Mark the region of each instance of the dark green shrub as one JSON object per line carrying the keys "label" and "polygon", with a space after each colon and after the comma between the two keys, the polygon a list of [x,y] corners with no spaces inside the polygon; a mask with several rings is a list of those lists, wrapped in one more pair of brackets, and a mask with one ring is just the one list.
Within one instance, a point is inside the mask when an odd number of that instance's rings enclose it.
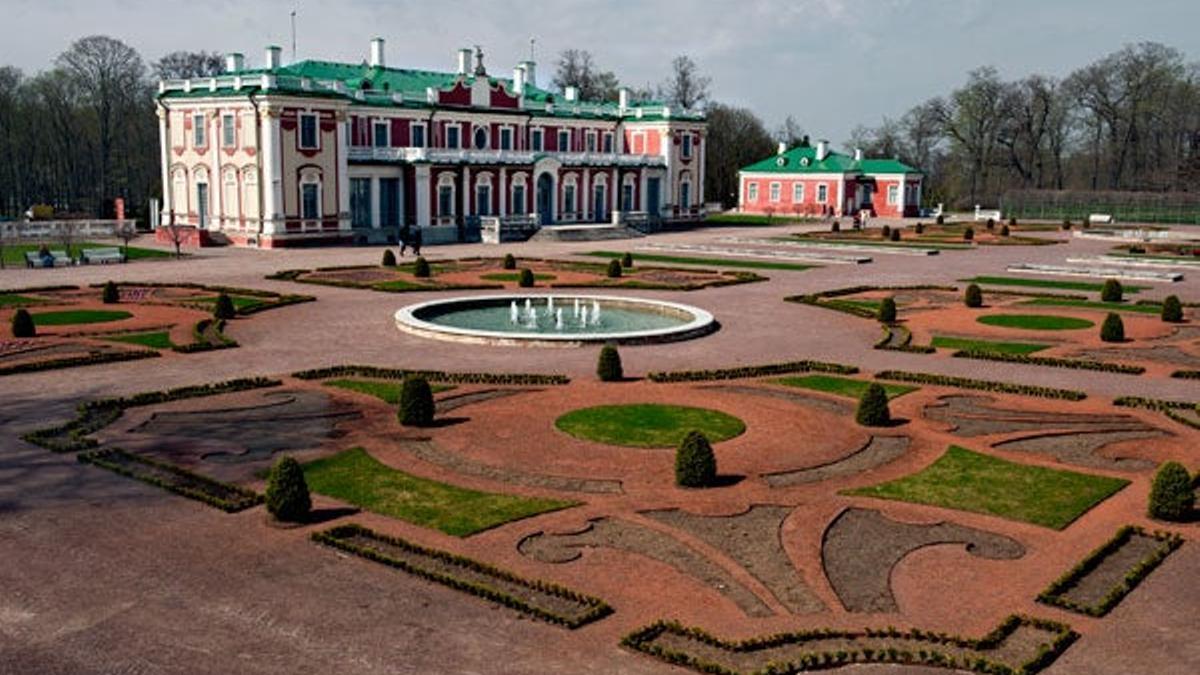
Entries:
{"label": "dark green shrub", "polygon": [[1101,297],[1101,301],[1106,302],[1121,302],[1123,299],[1123,288],[1120,282],[1115,279],[1107,279],[1102,286]]}
{"label": "dark green shrub", "polygon": [[102,302],[105,304],[117,304],[120,300],[119,292],[118,288],[114,282],[108,280],[103,287],[102,294]]}
{"label": "dark green shrub", "polygon": [[533,272],[527,268],[522,268],[518,277],[518,286],[524,288],[534,287],[535,279]]}
{"label": "dark green shrub", "polygon": [[622,275],[622,267],[620,261],[616,259],[612,259],[609,263],[606,272],[608,278],[620,278]]}
{"label": "dark green shrub", "polygon": [[972,283],[967,286],[964,293],[964,304],[970,308],[978,308],[983,306],[983,298],[981,288],[976,284]]}
{"label": "dark green shrub", "polygon": [[424,377],[416,376],[409,376],[403,380],[401,389],[398,415],[400,423],[405,426],[413,426],[417,427],[430,426],[434,420],[435,408],[432,391],[428,382]]}
{"label": "dark green shrub", "polygon": [[995,220],[989,217],[986,222],[986,227],[988,231],[994,230],[995,226]]}
{"label": "dark green shrub", "polygon": [[265,497],[268,511],[278,520],[289,522],[303,522],[308,516],[311,510],[311,498],[301,465],[292,457],[281,457],[272,469],[268,479]]}
{"label": "dark green shrub", "polygon": [[889,237],[890,241],[897,242],[901,240],[901,233],[899,228],[891,230]]}
{"label": "dark green shrub", "polygon": [[632,253],[626,252],[622,257],[621,261],[622,267],[627,268],[632,268],[634,264]]}
{"label": "dark green shrub", "polygon": [[385,249],[382,255],[381,265],[385,267],[395,267],[397,263],[396,257],[394,253],[391,249]]}
{"label": "dark green shrub", "polygon": [[675,477],[676,485],[681,487],[700,488],[712,486],[715,482],[717,474],[716,459],[711,445],[705,436],[699,431],[691,431],[685,436],[676,452],[675,467]]}
{"label": "dark green shrub", "polygon": [[29,338],[36,336],[36,328],[32,317],[28,311],[24,309],[17,309],[13,315],[11,321],[11,327],[13,338]]}
{"label": "dark green shrub", "polygon": [[1118,314],[1110,312],[1106,317],[1102,325],[1100,333],[1101,340],[1105,342],[1115,343],[1124,342],[1125,336],[1123,322]]}
{"label": "dark green shrub", "polygon": [[599,354],[597,366],[597,376],[602,381],[608,382],[621,381],[623,378],[623,368],[618,350],[614,345],[604,345]]}
{"label": "dark green shrub", "polygon": [[506,253],[503,259],[503,269],[510,270],[516,270],[516,258],[510,253]]}
{"label": "dark green shrub", "polygon": [[1005,237],[1010,236],[1010,229],[1009,225],[1005,225],[1001,227],[1000,236]]}
{"label": "dark green shrub", "polygon": [[1154,479],[1149,497],[1148,513],[1152,518],[1169,521],[1182,521],[1189,518],[1195,503],[1195,491],[1187,469],[1177,462],[1168,462],[1159,469]]}
{"label": "dark green shrub", "polygon": [[1010,217],[1009,222],[1008,220],[1008,225],[1013,227],[1017,226],[1018,222],[1018,221],[1016,217]]}
{"label": "dark green shrub", "polygon": [[886,239],[890,238],[891,230],[890,226],[886,225],[886,224],[882,226],[881,231],[882,238]]}
{"label": "dark green shrub", "polygon": [[914,230],[917,235],[923,234],[925,227],[923,223],[918,222],[915,226]]}
{"label": "dark green shrub", "polygon": [[213,316],[219,320],[228,320],[233,318],[236,313],[235,307],[229,295],[223,292],[218,295],[214,305]]}
{"label": "dark green shrub", "polygon": [[881,302],[877,316],[878,320],[883,323],[892,323],[896,321],[897,315],[897,308],[894,298],[890,297],[886,297]]}
{"label": "dark green shrub", "polygon": [[974,237],[974,231],[972,227],[967,227],[964,231],[962,236],[965,241],[973,241]]}
{"label": "dark green shrub", "polygon": [[867,388],[860,399],[856,413],[856,420],[860,425],[874,427],[887,426],[891,421],[887,395],[883,386],[878,383],[873,382]]}
{"label": "dark green shrub", "polygon": [[424,257],[420,256],[414,261],[413,275],[414,277],[423,278],[429,278],[431,275],[431,269],[427,260]]}
{"label": "dark green shrub", "polygon": [[840,223],[838,220],[834,220],[831,224],[831,232],[835,233],[840,232]]}
{"label": "dark green shrub", "polygon": [[1062,230],[1070,230],[1072,226],[1072,223],[1070,219],[1064,219],[1062,223]]}
{"label": "dark green shrub", "polygon": [[944,215],[938,215],[936,219],[936,223],[939,225],[944,225],[945,221],[945,219]]}
{"label": "dark green shrub", "polygon": [[1161,312],[1161,321],[1176,323],[1183,321],[1183,310],[1181,302],[1177,296],[1171,295],[1164,299]]}

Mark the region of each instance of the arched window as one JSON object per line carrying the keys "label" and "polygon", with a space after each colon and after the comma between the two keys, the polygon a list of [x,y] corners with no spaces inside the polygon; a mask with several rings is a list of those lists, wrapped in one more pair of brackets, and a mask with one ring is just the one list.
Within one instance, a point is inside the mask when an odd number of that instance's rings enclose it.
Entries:
{"label": "arched window", "polygon": [[609,214],[607,199],[607,174],[600,174],[595,177],[595,182],[593,186],[593,208],[594,218],[596,222],[604,222],[608,220]]}
{"label": "arched window", "polygon": [[454,174],[448,172],[440,175],[438,180],[437,203],[437,214],[438,218],[451,217],[455,216],[456,193],[454,179]]}
{"label": "arched window", "polygon": [[175,168],[172,174],[172,192],[171,213],[184,214],[188,212],[189,196],[187,182],[187,171],[183,168]]}
{"label": "arched window", "polygon": [[194,174],[196,214],[196,224],[202,228],[208,228],[211,212],[211,207],[209,187],[209,178],[207,169],[203,167],[199,167],[194,170]]}
{"label": "arched window", "polygon": [[563,202],[561,211],[565,217],[573,217],[578,210],[577,197],[577,179],[575,174],[569,174],[564,177],[563,186]]}
{"label": "arched window", "polygon": [[476,215],[483,216],[488,216],[492,215],[492,178],[490,174],[486,173],[482,173],[477,176],[475,193],[476,203],[475,207]]}
{"label": "arched window", "polygon": [[300,215],[303,220],[312,221],[320,220],[322,213],[322,178],[320,172],[316,170],[307,170],[302,173],[300,183]]}
{"label": "arched window", "polygon": [[525,175],[520,174],[512,178],[511,185],[511,192],[509,206],[509,213],[515,215],[525,214],[529,211],[527,203],[527,185]]}

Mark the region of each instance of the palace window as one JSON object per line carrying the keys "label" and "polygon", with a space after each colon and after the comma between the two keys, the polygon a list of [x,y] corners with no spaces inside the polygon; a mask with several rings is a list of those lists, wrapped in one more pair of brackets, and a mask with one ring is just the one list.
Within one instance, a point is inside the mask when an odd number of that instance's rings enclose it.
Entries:
{"label": "palace window", "polygon": [[571,142],[570,144],[571,134],[569,130],[560,130],[558,133],[558,144],[557,148],[559,152],[569,152],[571,149]]}
{"label": "palace window", "polygon": [[781,185],[777,182],[772,182],[769,186],[769,201],[773,203],[778,203],[781,199]]}
{"label": "palace window", "polygon": [[372,212],[371,178],[351,178],[350,183],[350,199],[352,227],[372,227]]}
{"label": "palace window", "polygon": [[461,128],[459,124],[455,123],[446,125],[445,147],[449,149],[460,149],[460,138]]}
{"label": "palace window", "polygon": [[488,133],[487,132],[486,127],[481,126],[477,126],[474,132],[474,148],[478,150],[483,150],[488,149],[489,145]]}
{"label": "palace window", "polygon": [[586,137],[586,152],[596,152],[596,132],[592,131],[588,131]]}
{"label": "palace window", "polygon": [[752,182],[747,185],[747,201],[752,203],[758,201],[758,183]]}
{"label": "palace window", "polygon": [[889,185],[887,193],[887,203],[892,206],[898,202],[898,197],[899,185]]}
{"label": "palace window", "polygon": [[614,135],[610,132],[605,132],[603,139],[603,152],[606,153],[610,153],[610,154],[614,152]]}
{"label": "palace window", "polygon": [[232,148],[236,147],[236,135],[235,118],[233,114],[224,114],[222,117],[222,145],[226,148]]}
{"label": "palace window", "polygon": [[373,147],[390,147],[390,124],[386,121],[377,121],[373,123]]}
{"label": "palace window", "polygon": [[826,203],[828,199],[828,186],[825,184],[820,184],[817,188],[817,203]]}
{"label": "palace window", "polygon": [[455,189],[452,176],[444,175],[439,181],[438,190],[438,217],[452,217],[455,213]]}
{"label": "palace window", "polygon": [[512,150],[512,127],[502,127],[500,130],[500,150]]}
{"label": "palace window", "polygon": [[480,176],[479,181],[476,186],[476,203],[475,207],[477,216],[488,216],[492,215],[491,208],[492,197],[491,184],[491,180],[489,176]]}
{"label": "palace window", "polygon": [[575,202],[576,192],[576,188],[574,184],[568,184],[564,186],[564,195],[562,212],[565,214],[573,214],[576,210]]}
{"label": "palace window", "polygon": [[793,185],[793,202],[798,204],[804,202],[805,194],[804,184],[798,182]]}
{"label": "palace window", "polygon": [[316,220],[320,218],[320,184],[315,182],[302,183],[302,208],[301,217],[306,220]]}
{"label": "palace window", "polygon": [[423,124],[413,124],[411,127],[411,136],[410,143],[411,147],[419,148],[423,148],[427,146],[426,135],[426,126]]}
{"label": "palace window", "polygon": [[681,147],[681,158],[688,159],[692,157],[692,145],[693,139],[691,134],[685,134],[682,136]]}
{"label": "palace window", "polygon": [[690,207],[691,205],[691,186],[689,181],[684,181],[680,183],[680,205],[685,208]]}
{"label": "palace window", "polygon": [[318,117],[314,114],[301,114],[299,120],[299,148],[302,149],[314,150],[319,148],[318,125]]}
{"label": "palace window", "polygon": [[531,150],[535,152],[542,152],[544,148],[544,130],[539,128],[531,129],[530,142]]}
{"label": "palace window", "polygon": [[194,147],[198,148],[202,148],[207,145],[206,132],[206,125],[205,116],[202,112],[193,116]]}
{"label": "palace window", "polygon": [[513,184],[512,191],[511,202],[509,206],[510,213],[515,214],[522,214],[526,212],[526,197],[524,184]]}

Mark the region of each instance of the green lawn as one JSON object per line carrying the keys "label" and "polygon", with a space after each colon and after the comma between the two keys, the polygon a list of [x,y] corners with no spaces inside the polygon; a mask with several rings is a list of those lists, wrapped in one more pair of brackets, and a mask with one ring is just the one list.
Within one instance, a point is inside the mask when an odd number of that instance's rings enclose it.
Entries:
{"label": "green lawn", "polygon": [[413,282],[401,279],[388,281],[372,284],[371,287],[379,290],[388,291],[432,290],[436,290],[437,286],[433,284]]}
{"label": "green lawn", "polygon": [[1075,330],[1093,327],[1094,323],[1084,319],[1050,315],[994,314],[977,317],[977,322],[992,326],[1033,330]]}
{"label": "green lawn", "polygon": [[1050,345],[1045,344],[1018,342],[1000,342],[940,336],[934,336],[931,342],[932,347],[947,349],[991,352],[1007,354],[1018,354],[1022,355],[1035,353],[1047,349]]}
{"label": "green lawn", "polygon": [[[813,375],[781,378],[775,381],[780,384],[788,386],[813,390],[857,399],[861,397],[871,382],[862,380],[825,375]],[[890,400],[919,389],[920,387],[896,384],[882,384]]]}
{"label": "green lawn", "polygon": [[824,304],[836,306],[841,305],[855,307],[877,313],[879,312],[882,302],[881,300],[863,299],[844,299],[836,298],[825,301]]}
{"label": "green lawn", "polygon": [[131,318],[132,314],[126,311],[100,310],[65,310],[60,311],[37,313],[32,314],[35,325],[44,326],[53,326],[112,322]]}
{"label": "green lawn", "polygon": [[[389,404],[395,405],[399,403],[400,392],[402,388],[402,381],[394,380],[376,380],[348,378],[323,381],[324,385],[362,393],[375,397]],[[456,388],[452,385],[434,384],[430,386],[434,394]]]}
{"label": "green lawn", "polygon": [[1134,313],[1153,314],[1158,315],[1161,311],[1160,305],[1118,303],[1054,298],[1035,298],[1021,303],[1025,305],[1044,306],[1057,306],[1072,307],[1102,311],[1130,312]]}
{"label": "green lawn", "polygon": [[0,308],[38,304],[43,304],[47,301],[36,298],[23,295],[8,293],[0,294]]}
{"label": "green lawn", "polygon": [[171,349],[174,345],[167,331],[160,331],[156,332],[141,333],[122,335],[115,335],[104,338],[111,341],[141,345],[157,349]]}
{"label": "green lawn", "polygon": [[304,464],[305,479],[312,491],[349,503],[369,511],[440,531],[450,535],[464,537],[509,522],[547,512],[575,506],[576,502],[481,492],[414,476],[384,465],[361,448],[353,448],[327,458]]}
{"label": "green lawn", "polygon": [[[488,281],[511,282],[519,282],[520,272],[503,272],[501,273],[494,273],[481,275],[480,278]],[[533,277],[535,281],[550,281],[558,278],[553,274],[535,273]]]}
{"label": "green lawn", "polygon": [[[41,244],[18,244],[16,245],[5,245],[3,253],[3,258],[6,265],[19,266],[23,267],[25,263],[25,252],[36,252],[41,248]],[[132,246],[128,248],[127,256],[129,260],[170,257],[174,253],[153,249],[140,248]],[[72,244],[69,254],[74,257],[78,257],[82,249],[101,248],[122,248],[121,243],[106,243],[102,244],[90,242]],[[65,250],[60,243],[48,242],[47,247],[52,250]]]}
{"label": "green lawn", "polygon": [[700,408],[657,404],[633,404],[600,406],[574,410],[558,418],[555,424],[558,429],[578,438],[614,445],[647,448],[665,448],[677,446],[688,432],[695,430],[703,432],[710,442],[715,443],[740,435],[745,431],[745,424],[737,418],[718,411]]}
{"label": "green lawn", "polygon": [[[1100,293],[1104,284],[1078,281],[1069,281],[1046,279],[1032,279],[1002,276],[977,276],[972,278],[959,280],[964,283],[974,283],[982,285],[1001,286],[1011,286],[1067,290]],[[1125,293],[1137,293],[1146,288],[1142,286],[1128,285],[1122,285]]]}
{"label": "green lawn", "polygon": [[[265,298],[248,296],[232,295],[230,297],[236,311],[240,311],[259,306],[269,304],[269,300]],[[213,296],[191,299],[187,301],[209,305],[215,305],[218,296]]]}
{"label": "green lawn", "polygon": [[910,502],[991,515],[1061,530],[1097,504],[1129,485],[1126,480],[1015,463],[952,445],[943,456],[922,471],[896,480],[869,487],[845,491],[844,494]]}
{"label": "green lawn", "polygon": [[[763,261],[741,260],[701,257],[664,255],[637,253],[634,257],[635,262],[650,262],[725,267],[753,269],[762,269],[796,271],[803,271],[817,267],[816,265]],[[589,256],[607,258],[622,258],[624,253],[608,251],[594,251],[584,254]]]}

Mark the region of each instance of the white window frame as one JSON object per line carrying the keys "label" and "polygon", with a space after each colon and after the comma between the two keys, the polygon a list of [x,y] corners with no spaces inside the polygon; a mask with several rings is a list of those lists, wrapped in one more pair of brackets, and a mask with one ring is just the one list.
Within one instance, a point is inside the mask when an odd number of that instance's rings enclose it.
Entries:
{"label": "white window frame", "polygon": [[887,189],[887,205],[894,205],[898,203],[899,189],[899,184],[890,184]]}
{"label": "white window frame", "polygon": [[778,203],[781,201],[782,187],[781,183],[777,181],[772,181],[769,185],[769,201],[772,203]]}
{"label": "white window frame", "polygon": [[[422,122],[413,122],[410,126],[410,147],[423,148],[428,147],[428,132],[427,125]],[[418,129],[421,131],[421,143],[417,144],[413,141],[415,134]]]}
{"label": "white window frame", "polygon": [[689,159],[692,157],[693,145],[693,139],[691,133],[686,133],[682,135],[681,142],[681,158],[685,159]]}
{"label": "white window frame", "polygon": [[615,138],[613,132],[604,132],[601,150],[607,154],[611,154],[615,152]]}
{"label": "white window frame", "polygon": [[585,150],[586,152],[593,153],[597,151],[597,133],[593,130],[586,131]]}
{"label": "white window frame", "polygon": [[[461,149],[462,133],[461,123],[457,122],[445,124],[445,136],[444,140],[446,149]],[[451,131],[454,131],[454,143],[451,145]]]}
{"label": "white window frame", "polygon": [[[458,196],[453,173],[441,173],[438,180],[436,195],[437,199],[435,203],[437,207],[437,218],[453,218],[457,216],[458,200]],[[444,188],[449,188],[450,192],[450,213],[445,213],[441,211],[441,193]]]}
{"label": "white window frame", "polygon": [[530,131],[530,150],[536,152],[544,152],[544,129],[540,128],[532,128]]}
{"label": "white window frame", "polygon": [[222,146],[226,148],[237,148],[236,116],[232,113],[223,113],[221,117],[222,129]]}
{"label": "white window frame", "polygon": [[206,115],[203,113],[195,113],[193,116],[193,146],[196,148],[206,148],[208,144],[207,141]]}
{"label": "white window frame", "polygon": [[805,184],[802,182],[797,182],[793,184],[793,203],[799,204],[804,202],[805,194]]}
{"label": "white window frame", "polygon": [[[320,221],[322,218],[322,184],[320,179],[307,176],[301,181],[300,208],[300,214],[301,220],[308,221]],[[308,189],[314,189],[316,198],[315,208],[316,212],[315,216],[311,216],[305,212],[305,191]]]}
{"label": "white window frame", "polygon": [[563,182],[563,202],[561,211],[564,216],[570,215],[572,216],[579,211],[578,196],[578,188],[577,181],[573,175],[568,175]]}
{"label": "white window frame", "polygon": [[[371,128],[372,130],[372,147],[382,147],[386,148],[391,146],[391,123],[387,120],[373,120]],[[379,133],[381,127],[383,130],[383,143],[379,144]]]}
{"label": "white window frame", "polygon": [[[510,214],[514,215],[518,215],[526,213],[526,203],[528,184],[523,174],[511,180],[509,198],[507,206]],[[516,192],[519,188],[522,192],[521,198],[519,205],[516,197]]]}
{"label": "white window frame", "polygon": [[[321,143],[321,137],[319,116],[314,113],[301,113],[298,118],[297,129],[297,148],[303,150],[319,150]],[[313,144],[306,144],[304,137],[304,127],[306,119],[312,120],[313,128]]]}
{"label": "white window frame", "polygon": [[817,203],[825,204],[828,203],[829,193],[827,183],[820,183],[817,187]]}
{"label": "white window frame", "polygon": [[[557,148],[557,152],[571,152],[571,142],[572,134],[570,130],[566,129],[558,129],[557,139],[558,143]],[[566,138],[566,144],[563,143],[564,135]]]}
{"label": "white window frame", "polygon": [[513,128],[510,126],[501,126],[499,129],[499,150],[514,150],[514,137]]}
{"label": "white window frame", "polygon": [[755,180],[747,183],[746,193],[747,197],[747,202],[753,203],[758,201],[759,184]]}

